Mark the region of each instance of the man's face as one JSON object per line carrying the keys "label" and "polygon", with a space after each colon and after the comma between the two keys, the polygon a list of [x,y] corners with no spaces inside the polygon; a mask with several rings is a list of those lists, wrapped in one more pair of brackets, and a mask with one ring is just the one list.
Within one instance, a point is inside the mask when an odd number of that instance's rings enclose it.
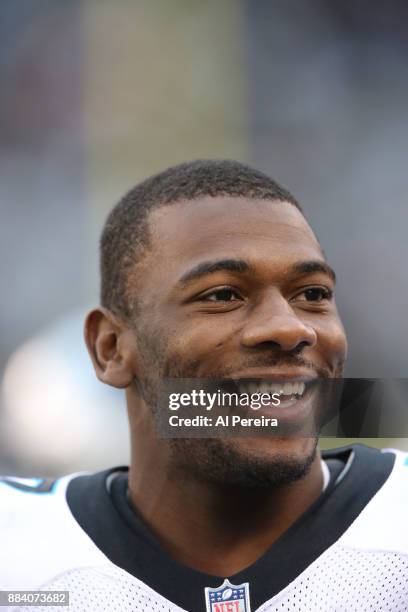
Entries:
{"label": "man's face", "polygon": [[[333,299],[334,281],[315,236],[301,213],[291,203],[226,197],[217,197],[179,203],[160,208],[150,215],[151,245],[131,280],[130,291],[138,305],[139,316],[135,322],[138,352],[135,362],[135,374],[144,396],[164,377],[204,378],[305,379],[320,377],[328,378],[341,376],[346,353],[346,339]],[[208,478],[234,482],[239,478],[265,481],[265,474],[280,473],[282,482],[302,475],[315,457],[316,438],[263,438],[197,440],[175,440],[171,442],[175,462],[205,474]]]}

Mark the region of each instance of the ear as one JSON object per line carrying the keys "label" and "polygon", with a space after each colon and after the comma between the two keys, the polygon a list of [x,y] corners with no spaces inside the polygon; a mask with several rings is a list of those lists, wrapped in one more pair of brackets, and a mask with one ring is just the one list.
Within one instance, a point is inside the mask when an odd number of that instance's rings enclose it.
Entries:
{"label": "ear", "polygon": [[86,318],[84,331],[85,341],[98,379],[104,383],[117,388],[126,388],[131,384],[134,378],[135,356],[135,345],[132,331],[117,317],[107,309],[100,307],[89,312]]}

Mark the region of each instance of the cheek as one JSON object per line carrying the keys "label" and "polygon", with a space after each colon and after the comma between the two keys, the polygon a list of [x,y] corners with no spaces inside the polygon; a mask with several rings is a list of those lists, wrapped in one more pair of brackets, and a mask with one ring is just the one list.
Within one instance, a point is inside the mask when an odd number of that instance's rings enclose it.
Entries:
{"label": "cheek", "polygon": [[214,317],[214,322],[209,324],[208,320],[204,325],[196,321],[192,326],[184,326],[180,332],[172,336],[171,349],[171,354],[181,360],[187,362],[196,361],[202,361],[208,364],[208,360],[215,365],[221,359],[225,360],[230,352],[233,352],[237,340],[236,328],[232,329],[224,323]]}
{"label": "cheek", "polygon": [[174,355],[178,355],[180,359],[187,360],[197,358],[212,352],[218,343],[217,339],[213,338],[213,336],[209,334],[202,334],[197,330],[193,330],[189,333],[183,333],[182,335],[178,335],[171,343],[170,352]]}
{"label": "cheek", "polygon": [[217,315],[207,315],[205,318],[197,317],[192,318],[182,325],[180,331],[177,344],[187,350],[202,350],[211,349],[228,344],[236,331],[236,324],[230,319]]}

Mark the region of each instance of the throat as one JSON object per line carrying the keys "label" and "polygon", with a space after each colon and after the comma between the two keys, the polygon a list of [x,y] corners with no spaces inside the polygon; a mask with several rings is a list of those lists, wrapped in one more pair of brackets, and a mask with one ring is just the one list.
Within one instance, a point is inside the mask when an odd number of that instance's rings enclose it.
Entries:
{"label": "throat", "polygon": [[129,502],[169,556],[181,564],[210,575],[229,577],[249,567],[265,554],[318,497],[322,489],[321,473],[314,486],[311,473],[307,478],[279,487],[272,491],[246,490],[222,487],[206,486],[201,482],[177,483],[167,482],[161,492],[155,496],[143,494],[141,490],[134,490],[130,482]]}

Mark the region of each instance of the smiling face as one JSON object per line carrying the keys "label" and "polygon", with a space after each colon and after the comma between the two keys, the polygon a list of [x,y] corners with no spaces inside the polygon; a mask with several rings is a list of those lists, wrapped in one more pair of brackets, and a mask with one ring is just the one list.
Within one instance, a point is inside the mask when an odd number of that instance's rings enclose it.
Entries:
{"label": "smiling face", "polygon": [[[137,302],[139,315],[135,325],[134,373],[143,396],[148,398],[151,390],[162,377],[206,378],[297,379],[341,377],[346,351],[346,338],[333,300],[334,276],[309,225],[296,207],[285,202],[226,197],[216,197],[178,203],[159,208],[150,214],[151,245],[129,280],[130,300]],[[174,461],[209,478],[233,482],[240,478],[264,480],[267,474],[280,473],[281,482],[302,476],[315,458],[316,439],[241,438],[243,439],[171,440]],[[130,406],[130,419],[138,410]],[[139,398],[129,400],[136,404]]]}

